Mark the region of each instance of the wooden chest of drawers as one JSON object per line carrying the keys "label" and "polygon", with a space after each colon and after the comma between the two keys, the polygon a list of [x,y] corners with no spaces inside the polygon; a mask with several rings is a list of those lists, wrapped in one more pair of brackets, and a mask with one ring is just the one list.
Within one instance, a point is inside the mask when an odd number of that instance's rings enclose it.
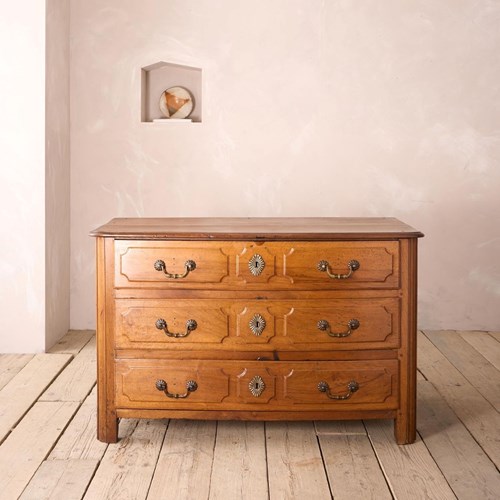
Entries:
{"label": "wooden chest of drawers", "polygon": [[116,219],[92,232],[97,242],[98,437],[101,441],[116,442],[118,418],[179,418],[202,419],[294,420],[394,418],[396,441],[401,444],[415,441],[416,330],[416,294],[417,240],[422,234],[398,220],[389,218],[142,219]]}

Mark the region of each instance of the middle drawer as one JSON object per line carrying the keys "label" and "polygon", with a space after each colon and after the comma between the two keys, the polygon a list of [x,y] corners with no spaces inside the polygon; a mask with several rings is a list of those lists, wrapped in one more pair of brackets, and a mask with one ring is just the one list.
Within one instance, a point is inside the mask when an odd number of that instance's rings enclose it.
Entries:
{"label": "middle drawer", "polygon": [[258,300],[237,299],[233,300],[210,299],[162,300],[116,299],[116,329],[115,348],[120,349],[178,349],[183,350],[212,349],[216,344],[218,349],[258,350],[267,349],[295,350],[335,349],[390,349],[400,347],[400,302],[398,298],[371,298],[367,299],[268,300],[264,303]]}

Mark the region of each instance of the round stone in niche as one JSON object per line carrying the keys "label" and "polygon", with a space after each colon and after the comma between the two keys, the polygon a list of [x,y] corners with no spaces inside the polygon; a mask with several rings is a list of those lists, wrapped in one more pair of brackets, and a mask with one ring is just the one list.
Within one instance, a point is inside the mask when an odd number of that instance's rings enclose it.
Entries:
{"label": "round stone in niche", "polygon": [[167,88],[163,93],[160,98],[159,106],[162,113],[165,117],[179,119],[188,118],[192,112],[194,107],[194,99],[190,92],[186,88],[178,86]]}

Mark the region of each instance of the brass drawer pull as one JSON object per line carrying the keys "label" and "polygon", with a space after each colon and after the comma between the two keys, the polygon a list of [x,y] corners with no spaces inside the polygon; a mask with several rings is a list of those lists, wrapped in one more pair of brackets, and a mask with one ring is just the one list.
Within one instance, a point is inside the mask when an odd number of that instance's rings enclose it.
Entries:
{"label": "brass drawer pull", "polygon": [[185,273],[179,274],[171,273],[167,272],[165,262],[162,260],[158,260],[154,263],[154,267],[156,271],[163,271],[166,277],[174,279],[181,279],[187,277],[190,272],[196,270],[196,265],[195,261],[191,260],[187,260],[184,265],[185,269]]}
{"label": "brass drawer pull", "polygon": [[325,260],[321,260],[317,265],[317,269],[321,272],[326,272],[328,276],[332,279],[346,279],[350,277],[354,271],[359,269],[360,265],[359,261],[355,260],[348,261],[348,266],[349,272],[345,274],[337,274],[332,272],[329,262]]}
{"label": "brass drawer pull", "polygon": [[325,392],[329,398],[335,400],[345,400],[350,398],[354,392],[356,392],[359,388],[359,384],[355,381],[350,381],[347,386],[348,392],[343,395],[336,395],[331,393],[328,383],[324,381],[320,381],[317,387],[319,392]]}
{"label": "brass drawer pull", "polygon": [[163,330],[168,337],[179,338],[183,338],[188,336],[192,331],[196,330],[197,326],[197,322],[193,319],[189,319],[186,323],[186,333],[173,333],[169,331],[167,323],[163,318],[159,318],[155,323],[156,329]]}
{"label": "brass drawer pull", "polygon": [[167,397],[175,399],[180,399],[187,398],[191,392],[195,392],[197,390],[198,386],[196,381],[190,380],[186,383],[186,393],[182,394],[176,394],[168,392],[167,384],[165,380],[161,379],[156,381],[156,389],[165,393]]}
{"label": "brass drawer pull", "polygon": [[326,331],[330,337],[341,338],[347,337],[351,335],[352,331],[357,329],[360,325],[360,321],[356,319],[352,319],[347,323],[348,331],[340,333],[335,333],[331,331],[329,322],[326,320],[320,320],[317,324],[317,328],[321,331]]}

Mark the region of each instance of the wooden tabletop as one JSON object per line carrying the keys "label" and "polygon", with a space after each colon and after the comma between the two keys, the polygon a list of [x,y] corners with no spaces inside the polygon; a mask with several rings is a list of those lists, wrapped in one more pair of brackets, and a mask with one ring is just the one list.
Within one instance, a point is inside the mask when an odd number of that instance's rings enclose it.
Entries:
{"label": "wooden tabletop", "polygon": [[395,218],[333,218],[329,217],[299,218],[266,218],[116,218],[91,232],[91,236],[111,237],[119,239],[222,240],[264,240],[268,239],[279,240],[321,240],[342,239],[346,240],[365,239],[381,239],[414,238],[423,237],[422,233]]}

